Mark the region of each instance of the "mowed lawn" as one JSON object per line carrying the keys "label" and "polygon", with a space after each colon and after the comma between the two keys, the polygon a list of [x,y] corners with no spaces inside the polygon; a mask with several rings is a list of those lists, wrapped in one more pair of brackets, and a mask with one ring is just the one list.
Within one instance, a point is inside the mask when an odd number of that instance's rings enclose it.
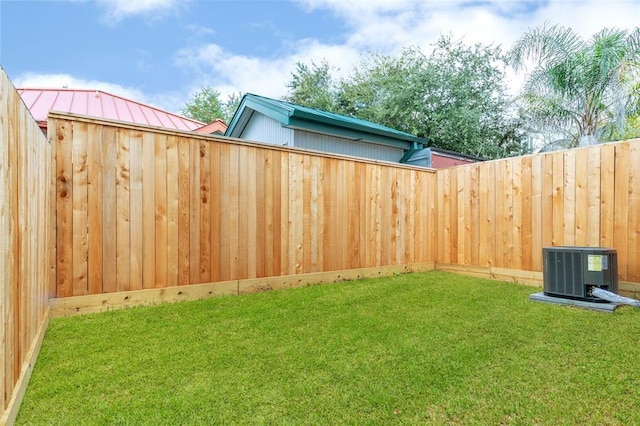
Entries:
{"label": "mowed lawn", "polygon": [[529,301],[528,295],[540,289],[438,272],[428,272],[310,287],[139,308],[55,320],[51,321],[16,424],[513,424],[640,424],[640,308],[622,307],[610,314]]}

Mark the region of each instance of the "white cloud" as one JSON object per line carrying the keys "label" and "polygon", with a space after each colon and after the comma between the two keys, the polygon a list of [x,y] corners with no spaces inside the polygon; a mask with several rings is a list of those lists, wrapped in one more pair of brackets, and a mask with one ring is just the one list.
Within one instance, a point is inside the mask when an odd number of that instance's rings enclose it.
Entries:
{"label": "white cloud", "polygon": [[[501,45],[505,51],[527,30],[547,22],[570,26],[585,38],[605,27],[634,28],[640,21],[640,9],[636,0],[550,0],[545,2],[508,0],[473,2],[465,0],[300,0],[296,3],[303,9],[328,11],[342,21],[346,32],[339,37],[343,42],[327,43],[315,38],[306,38],[292,42],[288,39],[267,57],[255,56],[228,50],[219,45],[210,43],[197,45],[198,40],[215,33],[211,28],[193,26],[187,27],[192,34],[187,47],[175,53],[174,64],[190,77],[188,87],[181,87],[157,94],[143,94],[140,90],[106,82],[87,81],[67,75],[24,75],[22,82],[47,81],[58,87],[63,85],[96,88],[177,112],[193,93],[203,86],[208,85],[219,91],[223,100],[231,93],[250,92],[279,99],[287,93],[286,84],[289,80],[297,62],[319,62],[325,58],[333,68],[338,68],[337,76],[349,74],[367,52],[393,53],[405,46],[418,46],[426,52],[441,34],[450,34],[466,42]],[[105,9],[108,17],[113,23],[130,16],[157,17],[183,7],[189,0],[98,0]],[[30,86],[42,86],[31,82]]]}
{"label": "white cloud", "polygon": [[176,62],[194,75],[192,91],[207,83],[224,94],[230,92],[255,92],[266,96],[279,97],[286,93],[286,85],[297,61],[307,62],[328,59],[329,64],[340,69],[340,73],[348,73],[360,61],[361,55],[371,51],[393,53],[406,46],[418,46],[426,52],[439,36],[451,34],[469,44],[477,43],[501,45],[504,51],[528,29],[548,22],[569,26],[586,38],[604,27],[633,28],[640,22],[640,9],[636,0],[552,0],[545,2],[506,0],[471,2],[464,0],[350,0],[298,0],[298,5],[307,10],[328,10],[343,21],[347,30],[343,44],[326,44],[316,39],[304,39],[278,50],[285,53],[277,57],[262,58],[237,54],[213,44],[182,50],[176,56]]}
{"label": "white cloud", "polygon": [[153,19],[161,18],[167,13],[180,7],[185,5],[189,0],[97,0],[98,4],[102,5],[106,12],[105,19],[107,23],[116,23],[126,18],[134,16],[142,16]]}
{"label": "white cloud", "polygon": [[437,35],[452,33],[457,37],[464,36],[468,42],[481,42],[487,44],[502,44],[506,49],[529,27],[535,27],[547,21],[571,27],[581,35],[587,37],[604,27],[631,28],[637,26],[640,19],[640,8],[636,0],[550,0],[545,2],[506,0],[471,2],[464,0],[401,0],[397,1],[377,0],[300,0],[299,4],[310,10],[323,9],[331,11],[344,20],[351,30],[349,42],[357,46],[383,50],[409,44],[418,45],[433,42]]}
{"label": "white cloud", "polygon": [[357,59],[358,52],[345,46],[331,46],[321,44],[314,40],[301,40],[294,47],[290,54],[282,57],[268,59],[234,54],[223,50],[220,46],[213,44],[204,45],[197,48],[191,48],[183,49],[176,54],[174,64],[193,75],[193,83],[190,89],[192,93],[202,86],[210,86],[219,91],[223,100],[231,93],[246,92],[254,93],[269,97],[279,98],[286,93],[286,85],[297,62],[319,61],[326,57],[330,64],[341,69],[353,66],[353,59]]}

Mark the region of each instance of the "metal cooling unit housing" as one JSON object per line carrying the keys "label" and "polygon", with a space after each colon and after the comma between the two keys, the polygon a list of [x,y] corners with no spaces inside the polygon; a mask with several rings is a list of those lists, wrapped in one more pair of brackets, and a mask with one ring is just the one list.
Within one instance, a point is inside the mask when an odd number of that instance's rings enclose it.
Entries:
{"label": "metal cooling unit housing", "polygon": [[603,301],[591,295],[591,289],[596,286],[615,293],[618,291],[618,280],[617,257],[615,249],[607,248],[579,247],[544,247],[543,252],[543,287],[544,295],[596,302]]}

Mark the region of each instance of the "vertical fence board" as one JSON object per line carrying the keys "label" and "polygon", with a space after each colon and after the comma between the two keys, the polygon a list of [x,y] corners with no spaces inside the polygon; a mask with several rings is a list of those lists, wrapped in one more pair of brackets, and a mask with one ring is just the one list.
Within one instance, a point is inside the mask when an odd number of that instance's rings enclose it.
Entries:
{"label": "vertical fence board", "polygon": [[143,173],[142,169],[143,165],[143,134],[139,131],[135,131],[131,133],[130,142],[130,290],[139,290],[143,288],[143,250],[144,246],[143,237],[144,230],[143,221],[143,203],[144,199],[143,188]]}
{"label": "vertical fence board", "polygon": [[542,166],[542,195],[541,199],[542,215],[542,221],[543,225],[541,229],[542,247],[552,246],[554,242],[554,208],[556,195],[554,178],[554,158],[553,154],[545,154],[541,156]]}
{"label": "vertical fence board", "polygon": [[[514,227],[514,173],[513,160],[510,159],[503,162],[504,167],[503,176],[503,196],[504,200],[503,209],[503,221],[504,225],[503,232],[504,249],[502,265],[507,268],[512,268],[513,262],[515,256],[514,237],[515,232]],[[517,181],[516,185],[520,184]]]}
{"label": "vertical fence board", "polygon": [[324,259],[324,243],[325,221],[324,202],[325,198],[324,191],[324,184],[325,180],[324,171],[325,158],[315,157],[313,158],[317,165],[317,189],[318,193],[317,204],[317,239],[316,237],[317,245],[317,261],[315,271],[323,271]]}
{"label": "vertical fence board", "polygon": [[176,136],[169,136],[167,140],[166,160],[167,168],[166,186],[167,188],[167,286],[171,287],[179,285],[179,256],[180,234],[180,192],[179,157],[178,140]]}
{"label": "vertical fence board", "polygon": [[57,288],[56,297],[62,297],[73,296],[73,217],[73,200],[72,196],[73,186],[72,176],[73,172],[72,165],[72,132],[71,123],[67,122],[56,121],[57,155],[56,170],[57,168],[56,203],[57,222],[56,226],[57,252],[56,256],[57,264]]}
{"label": "vertical fence board", "polygon": [[624,143],[616,146],[615,159],[615,194],[614,207],[615,211],[614,218],[614,246],[617,251],[617,256],[619,264],[619,277],[624,280],[628,279],[628,227],[630,210],[629,209],[629,192],[630,158],[631,148],[629,143]]}
{"label": "vertical fence board", "polygon": [[236,279],[240,278],[238,269],[239,251],[239,216],[241,212],[239,210],[239,200],[240,180],[242,177],[240,174],[240,158],[238,149],[231,149],[229,152],[229,171],[230,177],[229,182],[228,221],[230,230],[229,239],[230,279]]}
{"label": "vertical fence board", "polygon": [[530,266],[533,271],[542,271],[542,249],[544,242],[543,236],[544,232],[543,228],[548,228],[549,222],[545,222],[543,214],[543,181],[544,177],[543,162],[544,157],[540,155],[532,156],[531,169],[531,224],[531,257]]}
{"label": "vertical fence board", "polygon": [[321,269],[319,242],[321,238],[321,233],[320,224],[322,223],[320,219],[321,205],[319,196],[321,183],[319,174],[320,164],[320,158],[312,156],[310,158],[308,191],[309,189],[309,244],[308,242],[310,253],[309,252],[310,272],[319,272]]}
{"label": "vertical fence board", "polygon": [[567,245],[564,238],[564,206],[565,169],[563,153],[555,153],[553,156],[553,166],[552,177],[553,185],[552,208],[553,213],[552,228],[552,245],[555,246]]}
{"label": "vertical fence board", "polygon": [[470,223],[471,229],[470,236],[467,243],[467,250],[470,251],[470,263],[473,265],[479,265],[479,252],[480,230],[480,217],[479,194],[480,190],[479,185],[479,165],[474,165],[469,168],[471,173],[470,180]]}
{"label": "vertical fence board", "polygon": [[72,196],[73,213],[72,215],[73,249],[73,295],[83,295],[88,293],[87,275],[88,267],[88,258],[87,211],[88,206],[87,201],[88,192],[87,177],[87,138],[88,134],[87,123],[78,122],[73,124],[72,129],[73,133],[72,140],[72,171],[73,169],[72,182],[73,187]]}
{"label": "vertical fence board", "polygon": [[[575,229],[574,244],[578,246],[586,246],[588,238],[588,221],[589,199],[589,190],[588,186],[589,172],[589,158],[590,152],[586,149],[579,149],[575,151]],[[576,212],[581,212],[577,215]]]}
{"label": "vertical fence board", "polygon": [[523,178],[524,166],[521,158],[515,158],[508,161],[512,166],[512,184],[511,201],[512,207],[510,215],[511,223],[512,247],[511,251],[512,255],[510,261],[507,265],[508,268],[517,269],[521,269],[522,265],[523,249],[523,204],[525,201],[523,195]]}
{"label": "vertical fence board", "polygon": [[266,214],[266,200],[264,196],[266,184],[265,162],[266,156],[266,150],[257,150],[255,159],[256,169],[256,173],[254,177],[254,182],[251,187],[251,193],[255,200],[255,206],[252,211],[252,215],[254,216],[253,225],[255,227],[253,245],[252,249],[253,253],[250,259],[255,265],[251,270],[255,277],[265,277],[265,259],[267,255],[265,252],[266,228],[266,224],[265,220]]}
{"label": "vertical fence board", "polygon": [[248,270],[249,266],[248,255],[251,236],[249,234],[250,211],[249,210],[249,199],[248,194],[251,180],[250,169],[255,169],[255,159],[248,159],[248,147],[243,146],[238,149],[241,162],[239,175],[238,190],[239,197],[238,237],[238,256],[237,260],[238,274],[235,278],[244,278],[248,277]]}
{"label": "vertical fence board", "polygon": [[437,174],[438,182],[438,189],[442,202],[438,205],[442,206],[440,210],[441,212],[439,216],[442,218],[441,232],[438,235],[442,237],[439,242],[438,257],[438,261],[445,263],[452,263],[451,255],[452,229],[452,213],[451,208],[452,192],[450,170],[446,169],[441,171]]}
{"label": "vertical fence board", "polygon": [[390,202],[381,203],[381,225],[380,229],[381,237],[381,265],[388,265],[392,262],[390,256],[392,244],[392,234],[395,235],[395,231],[392,224],[392,216],[395,203],[394,187],[395,185],[393,170],[385,168],[381,170],[381,193],[382,199],[390,200]]}
{"label": "vertical fence board", "polygon": [[[600,239],[601,231],[600,227],[601,207],[602,200],[601,199],[601,156],[602,148],[597,146],[588,149],[588,178],[587,182],[588,188],[587,228],[587,238],[586,245],[593,247],[598,247],[600,243]],[[579,217],[585,213],[578,213]]]}
{"label": "vertical fence board", "polygon": [[246,215],[248,219],[245,239],[247,247],[247,270],[243,276],[249,278],[253,278],[257,277],[257,266],[258,258],[256,249],[257,247],[257,235],[258,229],[257,227],[258,213],[257,182],[258,176],[257,171],[257,158],[255,149],[249,149],[247,153],[246,157],[241,157],[247,167],[247,173],[244,175],[247,181],[247,189],[246,193],[240,195],[248,199],[246,210],[241,208],[242,215]]}
{"label": "vertical fence board", "polygon": [[143,134],[142,143],[142,209],[141,221],[142,231],[142,288],[155,288],[157,280],[156,273],[156,202],[155,198],[156,194],[155,159],[155,147],[156,141],[154,135],[148,131]]}
{"label": "vertical fence board", "polygon": [[374,237],[374,251],[375,255],[372,257],[375,259],[374,264],[376,266],[381,266],[383,263],[383,216],[383,204],[381,201],[385,195],[382,179],[382,171],[385,169],[376,168],[374,175],[374,193],[375,207],[372,209],[375,216]]}
{"label": "vertical fence board", "polygon": [[117,276],[117,270],[118,266],[117,257],[117,224],[118,220],[117,205],[117,148],[118,144],[117,139],[117,130],[113,127],[103,127],[102,150],[102,154],[104,163],[103,190],[102,208],[103,210],[103,228],[102,232],[103,248],[103,275],[102,292],[109,293],[118,291]]}
{"label": "vertical fence board", "polygon": [[616,147],[613,145],[604,145],[600,151],[601,170],[600,189],[600,193],[601,201],[599,222],[600,226],[600,247],[614,247],[614,223],[615,181],[615,153]]}
{"label": "vertical fence board", "polygon": [[[435,261],[438,255],[440,236],[441,230],[438,224],[438,213],[440,206],[440,201],[437,195],[438,186],[438,181],[435,174],[430,174],[422,176],[427,182],[427,187],[426,196],[429,200],[429,208],[428,212],[421,211],[419,212],[424,219],[429,230],[427,244],[428,249],[421,261]],[[427,214],[429,215],[425,218],[423,217]],[[419,232],[421,237],[423,232]]]}
{"label": "vertical fence board", "polygon": [[[479,247],[478,260],[478,265],[483,266],[489,266],[490,253],[491,249],[488,245],[489,241],[490,225],[493,219],[493,218],[489,216],[489,184],[493,185],[493,181],[490,182],[487,175],[489,170],[493,168],[493,163],[491,163],[491,167],[482,167],[478,168],[478,206],[479,212],[478,229],[478,238],[477,243]],[[494,192],[492,187],[491,193],[493,194]]]}
{"label": "vertical fence board", "polygon": [[289,274],[299,274],[303,272],[304,254],[304,218],[305,202],[303,194],[304,188],[304,155],[293,155],[289,154],[289,167],[292,174],[289,178],[289,183],[291,186],[291,193],[294,197],[289,199],[289,247],[293,248],[289,261]]}
{"label": "vertical fence board", "polygon": [[192,264],[189,262],[192,261],[190,251],[194,246],[191,245],[191,232],[190,225],[192,225],[191,190],[190,159],[190,145],[187,140],[180,138],[177,143],[178,151],[178,182],[179,186],[178,191],[178,253],[178,285],[188,285],[190,281]]}
{"label": "vertical fence board", "polygon": [[274,197],[275,199],[273,178],[274,172],[274,155],[279,153],[268,150],[264,150],[264,169],[263,173],[264,189],[264,214],[263,227],[264,231],[262,254],[264,258],[263,264],[264,269],[261,276],[273,276],[274,272],[274,261],[275,257],[274,252]]}
{"label": "vertical fence board", "polygon": [[289,186],[289,154],[282,152],[279,156],[279,168],[276,172],[276,176],[277,182],[274,182],[274,187],[279,189],[279,195],[280,207],[279,211],[280,215],[279,230],[279,241],[280,241],[278,257],[280,261],[279,269],[281,274],[285,275],[289,274],[289,255],[290,251],[289,242],[289,229],[290,225],[289,210],[290,204],[289,197],[290,193]]}
{"label": "vertical fence board", "polygon": [[405,241],[405,231],[404,227],[406,215],[405,207],[406,189],[407,187],[404,180],[405,173],[398,169],[396,172],[396,180],[397,184],[396,188],[397,194],[397,204],[396,229],[395,238],[396,242],[395,259],[393,264],[404,263]]}
{"label": "vertical fence board", "polygon": [[[405,198],[405,218],[406,234],[408,234],[407,242],[405,246],[404,256],[407,263],[416,262],[420,255],[420,247],[419,242],[416,242],[417,235],[416,230],[417,226],[416,221],[419,216],[417,210],[420,203],[426,201],[420,195],[417,189],[417,180],[418,176],[416,172],[412,171],[406,175],[405,180],[407,191]],[[426,203],[423,204],[423,213],[428,214]],[[364,248],[365,244],[363,239],[358,245]],[[365,232],[361,229],[361,233]]]}
{"label": "vertical fence board", "polygon": [[154,138],[153,154],[154,158],[154,189],[155,195],[154,199],[155,205],[154,225],[155,227],[155,261],[154,270],[156,287],[166,287],[168,284],[168,244],[167,195],[167,136],[162,134],[157,134]]}
{"label": "vertical fence board", "polygon": [[48,275],[48,287],[47,297],[52,298],[56,297],[56,287],[57,283],[56,271],[56,223],[57,219],[56,210],[56,197],[57,199],[56,188],[57,176],[56,163],[57,151],[56,146],[57,142],[56,127],[54,120],[52,120],[53,124],[48,126],[47,137],[49,148],[48,156],[49,160],[46,165],[48,179],[49,179],[47,195],[47,204],[49,217],[48,226],[48,243],[47,247],[48,255],[48,266],[49,270]]}
{"label": "vertical fence board", "polygon": [[282,275],[282,269],[282,220],[284,203],[282,199],[282,184],[281,180],[282,174],[282,169],[287,167],[283,163],[283,152],[271,152],[272,162],[272,168],[273,208],[272,226],[273,240],[272,252],[273,260],[273,275]]}
{"label": "vertical fence board", "polygon": [[324,159],[325,178],[323,182],[322,189],[324,197],[322,207],[324,220],[323,225],[322,239],[323,251],[323,270],[333,270],[333,249],[332,242],[333,240],[332,227],[328,225],[334,223],[335,212],[332,206],[332,200],[331,183],[334,176],[331,169],[331,165],[332,159]]}
{"label": "vertical fence board", "polygon": [[91,294],[100,294],[103,290],[103,229],[104,225],[103,214],[103,189],[104,185],[103,178],[105,176],[104,161],[102,146],[104,145],[102,128],[95,125],[89,125],[87,134],[92,135],[88,140],[87,153],[87,174],[88,191],[87,196],[88,218],[87,231],[89,236],[88,245],[88,292]]}
{"label": "vertical fence board", "polygon": [[116,156],[117,166],[116,185],[117,231],[116,241],[117,245],[117,265],[116,274],[118,291],[126,291],[131,290],[130,273],[130,254],[131,250],[130,243],[130,147],[130,130],[117,129],[117,151]]}
{"label": "vertical fence board", "polygon": [[630,172],[628,196],[629,207],[628,238],[627,260],[628,262],[626,279],[633,282],[640,282],[640,166],[640,144],[636,144],[631,145],[629,162],[632,166]]}
{"label": "vertical fence board", "polygon": [[450,190],[450,210],[451,220],[450,231],[451,241],[449,246],[450,256],[450,263],[456,263],[459,261],[458,256],[459,232],[458,227],[459,223],[459,215],[458,211],[459,207],[458,202],[458,194],[459,190],[458,175],[454,168],[449,175],[451,179]]}
{"label": "vertical fence board", "polygon": [[199,158],[200,180],[199,191],[200,213],[200,265],[199,278],[201,283],[206,283],[211,281],[211,195],[210,191],[211,181],[211,175],[210,144],[205,142],[199,142]]}
{"label": "vertical fence board", "polygon": [[311,160],[309,156],[305,155],[300,155],[300,195],[302,199],[302,209],[299,216],[301,234],[299,242],[300,246],[299,253],[300,271],[304,273],[310,272],[311,268],[311,207],[312,203],[311,196]]}
{"label": "vertical fence board", "polygon": [[464,219],[471,216],[470,205],[470,169],[465,167],[460,167],[455,169],[457,173],[457,178],[458,186],[457,190],[458,208],[457,226],[458,232],[458,264],[470,264],[470,252],[466,246],[470,243],[471,227],[471,222]]}
{"label": "vertical fence board", "polygon": [[466,196],[467,192],[465,189],[469,183],[466,179],[470,176],[466,172],[468,168],[459,167],[454,169],[457,176],[457,185],[455,195],[457,202],[457,214],[455,218],[457,224],[455,227],[457,230],[457,248],[456,255],[457,263],[461,264],[465,264],[465,239],[468,232],[468,225],[465,220],[465,216],[469,214],[468,205],[468,200]]}
{"label": "vertical fence board", "polygon": [[347,164],[346,176],[350,178],[351,182],[347,183],[349,190],[349,195],[346,197],[349,203],[348,208],[348,234],[349,240],[348,245],[351,249],[347,252],[348,258],[348,262],[349,268],[356,268],[360,267],[361,244],[360,243],[360,223],[362,200],[362,177],[360,173],[360,168],[355,163],[351,162]]}
{"label": "vertical fence board", "polygon": [[[211,178],[210,185],[210,212],[211,216],[210,221],[210,238],[211,248],[210,250],[211,260],[210,281],[215,282],[221,280],[221,217],[222,213],[221,198],[221,171],[220,144],[216,143],[211,143],[209,152],[210,158],[210,174]],[[266,198],[270,194],[265,194]]]}
{"label": "vertical fence board", "polygon": [[[224,281],[231,279],[231,216],[230,212],[231,198],[229,191],[230,187],[229,182],[225,185],[219,184],[220,196],[220,260],[219,264],[220,272],[220,278]],[[219,181],[222,182],[223,176],[228,176],[231,172],[229,165],[230,158],[229,154],[231,151],[229,145],[224,145],[220,146],[220,164]]]}
{"label": "vertical fence board", "polygon": [[564,203],[563,226],[563,244],[569,246],[575,245],[576,219],[576,201],[575,197],[576,193],[576,151],[574,150],[564,151]]}
{"label": "vertical fence board", "polygon": [[504,215],[505,207],[505,168],[501,162],[497,162],[494,169],[495,181],[495,252],[494,265],[492,266],[504,267],[505,238],[506,226]]}
{"label": "vertical fence board", "polygon": [[11,350],[10,341],[8,337],[7,321],[11,307],[9,295],[10,287],[7,283],[12,282],[11,267],[13,246],[10,238],[11,218],[13,213],[11,205],[11,193],[14,186],[11,184],[9,163],[10,159],[9,151],[10,139],[8,122],[12,119],[9,111],[11,90],[9,81],[3,70],[0,74],[0,255],[0,305],[0,407],[4,413],[13,392],[13,384],[9,379],[8,373],[11,369],[11,360],[9,354]]}
{"label": "vertical fence board", "polygon": [[[188,247],[187,251],[188,255],[184,259],[187,265],[183,271],[185,280],[184,284],[195,283],[200,283],[200,263],[201,255],[200,244],[201,212],[200,189],[200,151],[198,142],[183,140],[186,154],[189,159],[183,164],[187,166],[185,171],[188,176],[188,187],[189,194],[187,204],[189,222],[188,231]],[[188,268],[188,276],[185,274]]]}
{"label": "vertical fence board", "polygon": [[[22,304],[19,299],[19,285],[21,278],[20,262],[21,254],[21,242],[19,218],[23,211],[21,210],[19,189],[20,181],[20,170],[24,165],[24,158],[19,155],[19,138],[21,121],[19,104],[9,98],[8,115],[13,121],[7,124],[6,142],[8,153],[8,179],[6,187],[9,193],[7,206],[9,214],[8,233],[6,237],[9,241],[8,253],[2,253],[7,259],[7,265],[9,278],[7,282],[3,283],[5,296],[4,298],[6,309],[2,324],[5,328],[6,361],[6,367],[4,371],[5,389],[11,392],[18,378],[20,358],[20,345],[19,340],[21,328],[19,317]],[[72,292],[72,267],[70,263],[66,277],[68,281],[67,285]],[[71,180],[70,146],[68,160],[69,166],[64,170]],[[71,227],[71,217],[72,213],[71,194],[69,194],[69,227]],[[71,250],[67,259],[73,259]],[[69,234],[69,243],[73,237]],[[10,398],[8,396],[4,399],[8,402]],[[70,144],[70,140],[66,143]]]}
{"label": "vertical fence board", "polygon": [[521,239],[519,244],[520,248],[518,263],[513,266],[519,269],[532,270],[533,225],[533,219],[535,215],[533,204],[533,161],[532,157],[523,157],[520,162],[521,171],[521,187],[518,193],[514,194],[514,198],[520,200],[520,208],[518,212],[514,212],[516,222],[520,224],[519,231]]}

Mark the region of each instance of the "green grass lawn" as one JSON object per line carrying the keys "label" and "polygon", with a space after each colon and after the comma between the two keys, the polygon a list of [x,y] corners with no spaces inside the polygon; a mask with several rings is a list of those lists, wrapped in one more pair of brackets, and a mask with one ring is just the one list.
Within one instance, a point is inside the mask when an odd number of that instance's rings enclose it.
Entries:
{"label": "green grass lawn", "polygon": [[533,302],[527,296],[539,289],[437,272],[429,272],[311,287],[115,311],[51,321],[16,424],[421,424],[640,424],[640,308],[622,307],[610,314]]}

